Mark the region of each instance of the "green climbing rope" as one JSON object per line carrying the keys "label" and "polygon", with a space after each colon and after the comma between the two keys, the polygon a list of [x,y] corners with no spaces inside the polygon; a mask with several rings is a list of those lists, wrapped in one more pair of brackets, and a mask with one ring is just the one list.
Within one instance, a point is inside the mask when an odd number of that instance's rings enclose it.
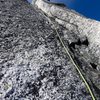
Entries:
{"label": "green climbing rope", "polygon": [[56,33],[64,49],[66,53],[66,55],[67,53],[71,61],[75,67],[79,74],[81,78],[85,84],[92,98],[92,100],[96,100],[96,99],[89,85],[83,75],[80,69],[79,68],[78,64],[77,66],[74,60],[69,52],[67,48],[64,44],[55,26],[52,21],[53,26],[54,25]]}
{"label": "green climbing rope", "polygon": [[[54,24],[51,20],[50,18],[50,20],[54,27],[57,35],[64,49],[66,54],[68,54],[69,57],[71,61],[75,67],[79,74],[81,78],[85,84],[92,98],[92,100],[96,100],[96,99],[88,83],[82,73],[81,70],[80,71],[78,64],[77,66],[74,60],[68,50],[68,49],[64,44],[56,28]],[[43,14],[45,17],[47,16]],[[53,17],[52,13],[51,14]]]}

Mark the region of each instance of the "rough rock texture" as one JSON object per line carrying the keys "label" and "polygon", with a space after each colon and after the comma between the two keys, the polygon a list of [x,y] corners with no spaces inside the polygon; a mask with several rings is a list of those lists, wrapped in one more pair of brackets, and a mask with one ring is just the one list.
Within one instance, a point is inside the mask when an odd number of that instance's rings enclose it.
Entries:
{"label": "rough rock texture", "polygon": [[[43,12],[36,7],[31,5],[25,0],[0,0],[0,100],[91,100],[91,97],[84,83],[79,76],[79,75],[70,60],[68,56],[64,51],[58,38],[55,33],[55,30],[50,22],[48,17],[45,17]],[[96,74],[94,70],[92,71],[87,68],[87,72],[86,69],[87,61],[85,61],[82,64],[83,60],[81,58],[80,54],[88,51],[88,49],[83,44],[82,48],[76,49],[76,51],[74,50],[80,66],[83,65],[84,73],[86,72],[86,77],[90,85],[93,90],[94,93],[98,100],[100,99],[99,94],[100,93],[97,84],[95,86],[94,82],[96,83],[94,77],[93,86],[90,80],[90,78],[88,74],[94,75],[97,77],[97,72],[96,68]],[[58,24],[55,21],[56,25],[57,25],[59,34],[60,34],[65,41],[65,44],[68,38],[69,42],[76,39],[77,41],[78,36],[73,33],[78,33],[73,29],[74,30],[66,29],[65,27]],[[81,39],[82,43],[87,39],[85,37]],[[77,54],[77,50],[80,50],[82,52]],[[74,48],[78,48],[76,44]]]}
{"label": "rough rock texture", "polygon": [[[100,89],[100,22],[95,20],[89,19],[81,15],[74,11],[64,7],[62,7],[45,2],[45,0],[36,0],[36,6],[44,12],[47,16],[51,18],[56,22],[61,25],[67,30],[62,33],[65,33],[64,38],[63,36],[64,40],[65,40],[69,41],[71,48],[74,44],[74,53],[76,53],[76,50],[79,55],[81,56],[79,56],[82,60],[84,59],[87,63],[88,68],[89,66],[93,68],[94,69],[93,73],[92,71],[87,73],[87,74],[91,73],[90,77],[93,83]],[[68,29],[70,32],[69,34],[67,31]],[[91,74],[92,74],[93,77],[91,78]],[[88,69],[91,70],[91,68]],[[85,72],[86,74],[86,69]]]}
{"label": "rough rock texture", "polygon": [[86,18],[85,17],[80,15],[76,12],[63,7],[55,6],[56,5],[46,3],[45,0],[37,0],[36,3],[37,6],[49,16],[54,18],[57,22],[65,27],[66,27],[66,29],[70,30],[77,31],[77,35],[80,37],[82,37],[87,36],[89,43],[90,43],[89,48],[91,51],[91,53],[95,55],[96,58],[97,56],[98,60],[99,61],[97,61],[100,66],[100,22]]}

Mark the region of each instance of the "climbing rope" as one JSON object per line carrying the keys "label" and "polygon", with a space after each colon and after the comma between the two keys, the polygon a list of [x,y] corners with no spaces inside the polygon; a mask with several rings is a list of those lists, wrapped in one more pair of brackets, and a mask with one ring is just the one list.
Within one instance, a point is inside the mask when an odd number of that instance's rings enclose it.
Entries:
{"label": "climbing rope", "polygon": [[79,68],[79,67],[75,62],[68,50],[68,49],[64,44],[64,43],[61,38],[53,22],[51,23],[53,24],[57,35],[64,49],[66,54],[68,54],[69,57],[71,61],[75,67],[79,74],[81,78],[85,84],[88,90],[89,91],[92,98],[92,100],[96,100],[96,99],[88,83],[82,73],[80,69]]}
{"label": "climbing rope", "polygon": [[[68,54],[69,57],[71,61],[75,67],[79,74],[81,78],[85,84],[92,98],[92,100],[96,100],[96,99],[88,83],[82,73],[80,69],[79,68],[79,67],[75,62],[73,58],[69,52],[68,49],[69,48],[65,46],[64,43],[59,34],[54,23],[52,22],[50,18],[49,19],[54,27],[54,28],[59,39],[61,44],[62,44],[62,45],[64,49],[66,54]],[[44,13],[40,12],[46,17],[47,19],[47,17]],[[51,15],[53,16],[52,13]]]}

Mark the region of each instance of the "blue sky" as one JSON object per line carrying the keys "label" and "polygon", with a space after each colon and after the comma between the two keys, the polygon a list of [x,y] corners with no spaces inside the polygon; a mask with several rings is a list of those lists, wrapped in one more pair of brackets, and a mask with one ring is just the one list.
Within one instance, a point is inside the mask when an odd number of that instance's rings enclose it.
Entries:
{"label": "blue sky", "polygon": [[[62,2],[66,4],[66,6],[72,9],[73,9],[87,17],[98,20],[100,21],[100,0],[52,0],[50,1]],[[28,0],[30,2],[33,0]]]}

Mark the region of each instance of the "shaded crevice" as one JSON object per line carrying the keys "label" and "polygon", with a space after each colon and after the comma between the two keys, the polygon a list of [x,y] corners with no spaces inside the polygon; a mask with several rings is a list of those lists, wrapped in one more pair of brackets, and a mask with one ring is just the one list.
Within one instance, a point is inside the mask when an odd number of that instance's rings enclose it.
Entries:
{"label": "shaded crevice", "polygon": [[82,46],[83,45],[88,46],[89,44],[88,39],[87,38],[83,39],[85,38],[81,39],[79,38],[77,41],[69,43],[68,45],[71,51],[72,51],[77,48],[75,47],[78,46]]}
{"label": "shaded crevice", "polygon": [[49,4],[52,4],[57,5],[62,7],[66,7],[66,5],[65,4],[61,2],[59,3],[60,2],[55,2],[51,0],[42,0],[45,2]]}
{"label": "shaded crevice", "polygon": [[82,44],[81,40],[79,38],[77,42],[74,43],[77,45],[81,46]]}
{"label": "shaded crevice", "polygon": [[55,87],[59,85],[59,78],[57,77],[55,77],[54,81],[53,79],[53,84]]}
{"label": "shaded crevice", "polygon": [[62,66],[55,66],[53,70],[52,69],[52,73],[54,77],[53,84],[55,87],[59,85],[59,80],[60,80],[58,76],[58,70],[61,70],[62,68]]}
{"label": "shaded crevice", "polygon": [[38,97],[39,95],[39,90],[41,86],[40,82],[38,85],[35,83],[28,82],[27,85],[26,89],[27,88],[29,88],[29,92],[25,95],[32,94],[34,96]]}
{"label": "shaded crevice", "polygon": [[93,69],[97,69],[97,65],[95,63],[91,63],[90,61],[90,65],[91,65]]}
{"label": "shaded crevice", "polygon": [[89,44],[89,42],[87,38],[84,39],[86,40],[81,41],[81,44],[84,45],[88,46]]}
{"label": "shaded crevice", "polygon": [[1,0],[0,2],[3,3],[4,3],[4,0]]}
{"label": "shaded crevice", "polygon": [[0,76],[0,81],[4,75],[4,74],[1,73]]}
{"label": "shaded crevice", "polygon": [[13,34],[6,34],[2,37],[4,38],[8,38],[13,37]]}
{"label": "shaded crevice", "polygon": [[5,98],[9,98],[14,92],[14,88],[12,88],[5,96]]}

